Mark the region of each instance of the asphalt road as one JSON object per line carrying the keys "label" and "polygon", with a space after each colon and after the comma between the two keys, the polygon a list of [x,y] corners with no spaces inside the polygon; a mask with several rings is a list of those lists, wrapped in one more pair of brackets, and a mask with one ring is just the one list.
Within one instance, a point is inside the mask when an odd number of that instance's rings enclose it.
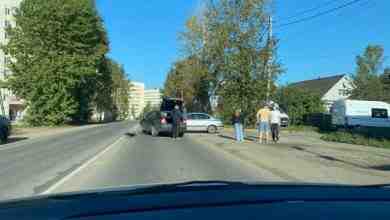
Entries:
{"label": "asphalt road", "polygon": [[108,147],[126,133],[136,123],[126,122],[113,123],[83,128],[73,130],[63,133],[45,137],[35,138],[5,145],[0,145],[0,200],[5,199],[35,195],[41,193],[79,167],[91,158]]}
{"label": "asphalt road", "polygon": [[262,170],[245,163],[230,155],[216,149],[203,145],[194,142],[188,135],[182,139],[178,140],[173,140],[168,137],[152,137],[143,133],[134,137],[126,136],[121,137],[115,144],[111,146],[104,152],[85,164],[79,169],[69,175],[54,186],[46,193],[53,193],[83,190],[132,185],[159,183],[167,183],[198,180],[218,180],[253,181],[275,181],[280,179],[268,171]]}

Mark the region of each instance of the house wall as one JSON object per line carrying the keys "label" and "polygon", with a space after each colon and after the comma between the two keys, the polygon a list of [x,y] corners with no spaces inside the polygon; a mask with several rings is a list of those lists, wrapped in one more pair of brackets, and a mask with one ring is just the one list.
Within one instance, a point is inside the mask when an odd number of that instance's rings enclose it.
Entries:
{"label": "house wall", "polygon": [[333,103],[338,100],[342,99],[346,99],[351,96],[350,95],[350,94],[354,87],[353,86],[353,82],[351,78],[347,76],[345,76],[335,84],[322,98],[325,104],[326,110],[329,111]]}

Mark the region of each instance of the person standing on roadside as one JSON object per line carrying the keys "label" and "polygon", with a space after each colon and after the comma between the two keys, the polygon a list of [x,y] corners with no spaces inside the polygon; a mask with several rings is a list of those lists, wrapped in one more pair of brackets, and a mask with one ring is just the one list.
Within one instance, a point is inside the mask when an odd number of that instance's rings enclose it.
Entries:
{"label": "person standing on roadside", "polygon": [[267,143],[267,141],[269,137],[269,133],[270,127],[269,123],[270,119],[270,111],[268,106],[266,105],[258,111],[256,115],[257,120],[258,124],[258,142],[261,143]]}
{"label": "person standing on roadside", "polygon": [[272,138],[275,143],[278,141],[279,141],[279,134],[281,119],[281,114],[278,108],[274,106],[271,110],[270,118],[271,128]]}
{"label": "person standing on roadside", "polygon": [[172,112],[172,137],[173,139],[177,139],[179,135],[180,124],[183,117],[180,111],[180,109],[178,105],[175,105],[174,110]]}
{"label": "person standing on roadside", "polygon": [[244,132],[243,130],[244,120],[239,110],[236,110],[232,117],[232,124],[234,127],[235,133],[235,137],[237,142],[243,142],[244,140]]}

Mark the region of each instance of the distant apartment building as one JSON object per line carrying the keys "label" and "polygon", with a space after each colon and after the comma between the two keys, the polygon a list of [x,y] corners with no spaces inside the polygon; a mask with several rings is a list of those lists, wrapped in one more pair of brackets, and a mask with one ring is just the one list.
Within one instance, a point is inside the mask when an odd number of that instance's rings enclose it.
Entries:
{"label": "distant apartment building", "polygon": [[140,82],[131,82],[130,88],[129,101],[129,105],[130,119],[134,119],[138,118],[141,114],[145,106],[144,98],[145,96],[145,84]]}
{"label": "distant apartment building", "polygon": [[[20,3],[23,0],[0,0],[0,45],[7,44],[8,38],[6,31],[6,27],[15,25],[15,21],[13,16]],[[12,120],[16,119],[21,118],[23,110],[24,110],[23,103],[21,100],[14,96],[10,90],[1,88],[0,91],[0,114],[8,117]],[[0,80],[5,80],[12,72],[8,69],[7,65],[10,61],[10,58],[8,57],[0,49]]]}
{"label": "distant apartment building", "polygon": [[162,101],[162,92],[161,94],[160,89],[148,89],[150,90],[145,90],[144,95],[144,102],[146,106],[149,102],[153,108],[158,108],[160,105]]}

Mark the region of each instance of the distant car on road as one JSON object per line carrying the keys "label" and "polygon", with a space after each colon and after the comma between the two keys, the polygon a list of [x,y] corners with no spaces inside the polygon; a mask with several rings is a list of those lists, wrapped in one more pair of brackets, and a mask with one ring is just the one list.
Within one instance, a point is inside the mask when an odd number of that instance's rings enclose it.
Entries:
{"label": "distant car on road", "polygon": [[11,131],[11,125],[10,121],[7,117],[3,116],[0,116],[0,140],[1,144],[7,143],[9,135],[10,135]]}
{"label": "distant car on road", "polygon": [[188,113],[187,116],[187,131],[206,131],[209,133],[215,133],[222,129],[223,127],[223,122],[219,119],[213,117],[207,114],[203,113]]}
{"label": "distant car on road", "polygon": [[[157,136],[162,133],[166,133],[172,135],[172,119],[171,114],[176,104],[179,106],[181,112],[183,113],[183,102],[181,99],[169,98],[164,98],[161,105],[160,110],[153,111],[146,113],[140,123],[143,131],[149,133],[153,136]],[[179,135],[181,138],[184,134],[186,129],[186,122],[184,118],[184,113],[183,117],[180,123],[179,128]]]}

